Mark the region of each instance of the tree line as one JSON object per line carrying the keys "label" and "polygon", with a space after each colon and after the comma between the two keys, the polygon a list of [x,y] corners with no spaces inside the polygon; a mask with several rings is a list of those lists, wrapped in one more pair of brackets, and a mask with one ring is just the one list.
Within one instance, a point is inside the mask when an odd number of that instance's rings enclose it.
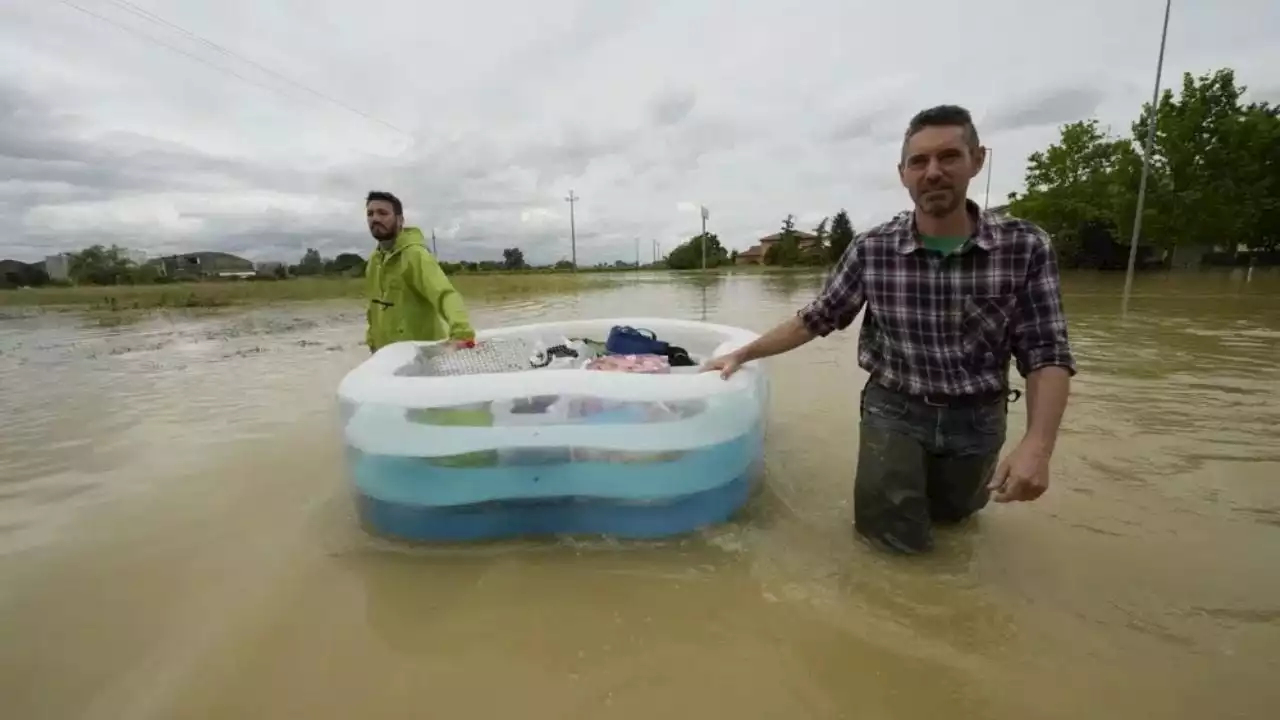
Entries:
{"label": "tree line", "polygon": [[759,259],[745,252],[729,251],[723,246],[717,234],[708,232],[694,236],[671,251],[665,258],[667,268],[678,270],[702,268],[705,250],[705,267],[712,268],[745,263],[778,267],[825,266],[835,263],[854,239],[855,233],[846,211],[842,209],[833,216],[824,217],[809,233],[796,229],[794,214],[789,214],[782,220],[779,232],[763,240],[755,249],[765,246]]}
{"label": "tree line", "polygon": [[1223,248],[1216,255],[1217,262],[1275,262],[1280,251],[1280,107],[1266,102],[1242,102],[1247,87],[1237,84],[1233,69],[1223,69],[1196,77],[1186,72],[1179,93],[1164,90],[1155,109],[1145,102],[1128,135],[1113,135],[1094,118],[1062,125],[1058,141],[1028,157],[1023,193],[1009,193],[1009,213],[1035,222],[1052,235],[1067,266],[1125,267],[1134,222],[1148,126],[1154,112],[1156,127],[1141,223],[1141,244],[1150,265],[1167,264],[1175,248]]}

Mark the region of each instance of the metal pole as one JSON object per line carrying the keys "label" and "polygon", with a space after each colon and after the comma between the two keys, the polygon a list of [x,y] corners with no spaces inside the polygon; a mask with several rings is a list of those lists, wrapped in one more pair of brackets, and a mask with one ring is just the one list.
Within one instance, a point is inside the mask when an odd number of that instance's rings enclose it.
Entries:
{"label": "metal pole", "polygon": [[985,161],[987,165],[988,175],[986,185],[986,189],[984,197],[984,211],[988,208],[993,164],[993,149],[987,147]]}
{"label": "metal pole", "polygon": [[700,205],[701,227],[700,243],[701,249],[701,255],[702,271],[705,272],[706,268],[706,248],[707,242],[706,231],[707,211],[705,207]]}
{"label": "metal pole", "polygon": [[640,252],[639,248],[640,244],[640,239],[637,237],[635,240],[635,268],[638,273],[640,266]]}
{"label": "metal pole", "polygon": [[432,248],[432,254],[436,256],[437,260],[439,259],[439,256],[437,248],[437,244],[436,233],[433,227],[431,234]]}
{"label": "metal pole", "polygon": [[571,238],[572,268],[575,273],[577,269],[576,254],[576,241],[575,204],[580,198],[574,195],[572,188],[565,200],[570,204]]}
{"label": "metal pole", "polygon": [[1166,0],[1166,4],[1158,59],[1146,141],[1130,246],[1127,270],[1122,300],[1122,316],[1127,315],[1129,302],[1134,276],[1150,164],[1157,124],[1157,118],[1160,95],[1160,86],[1172,0]]}

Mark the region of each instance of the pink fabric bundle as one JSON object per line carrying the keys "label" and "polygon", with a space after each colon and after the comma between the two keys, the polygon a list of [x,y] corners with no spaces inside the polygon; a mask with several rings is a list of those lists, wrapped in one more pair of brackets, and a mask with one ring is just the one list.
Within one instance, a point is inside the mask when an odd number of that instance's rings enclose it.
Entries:
{"label": "pink fabric bundle", "polygon": [[606,355],[592,359],[586,364],[586,369],[621,372],[655,374],[668,373],[671,369],[669,361],[665,356],[649,354],[650,355]]}

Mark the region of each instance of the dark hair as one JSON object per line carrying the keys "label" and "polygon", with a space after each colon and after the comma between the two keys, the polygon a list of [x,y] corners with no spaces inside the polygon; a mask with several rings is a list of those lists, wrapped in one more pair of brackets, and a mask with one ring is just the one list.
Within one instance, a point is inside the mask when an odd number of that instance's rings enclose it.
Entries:
{"label": "dark hair", "polygon": [[366,207],[370,202],[377,201],[381,201],[389,203],[391,205],[396,216],[403,216],[403,209],[402,202],[394,194],[383,191],[370,191],[367,196],[366,201]]}
{"label": "dark hair", "polygon": [[962,127],[970,149],[977,149],[979,145],[979,136],[969,111],[961,106],[953,105],[940,105],[919,111],[910,119],[903,141],[905,150],[905,144],[914,135],[927,127]]}

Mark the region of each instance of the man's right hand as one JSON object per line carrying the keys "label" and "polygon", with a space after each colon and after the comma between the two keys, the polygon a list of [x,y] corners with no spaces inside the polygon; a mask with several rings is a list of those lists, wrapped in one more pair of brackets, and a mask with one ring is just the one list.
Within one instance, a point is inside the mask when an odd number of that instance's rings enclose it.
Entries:
{"label": "man's right hand", "polygon": [[733,375],[741,366],[744,363],[738,353],[734,352],[718,357],[709,360],[702,365],[700,369],[701,372],[718,371],[722,379],[727,379]]}

